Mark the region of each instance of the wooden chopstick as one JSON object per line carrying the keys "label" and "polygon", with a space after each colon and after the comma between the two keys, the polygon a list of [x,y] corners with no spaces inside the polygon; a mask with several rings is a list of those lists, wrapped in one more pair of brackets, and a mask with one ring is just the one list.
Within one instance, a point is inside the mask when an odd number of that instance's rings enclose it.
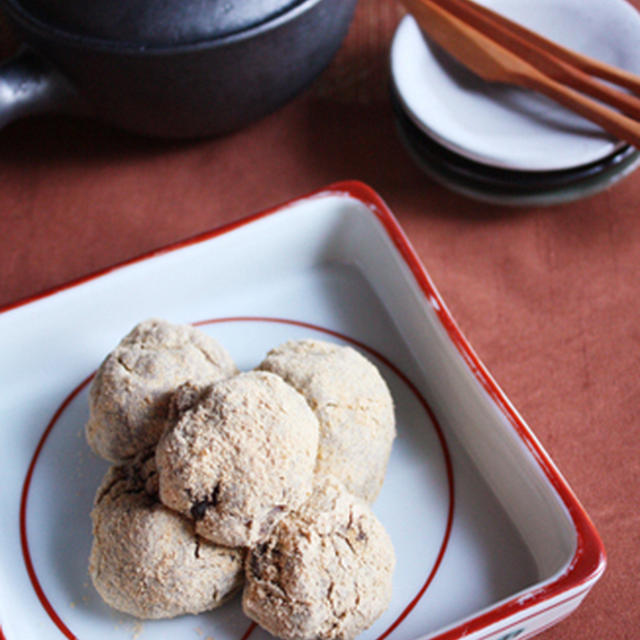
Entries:
{"label": "wooden chopstick", "polygon": [[[439,4],[459,17],[463,17],[462,11],[468,15],[475,14],[478,18],[482,17],[486,25],[491,23],[495,26],[536,46],[554,56],[558,59],[586,73],[600,78],[626,88],[635,93],[640,93],[640,76],[569,49],[539,34],[472,0],[441,0]],[[479,21],[475,28],[482,28]]]}
{"label": "wooden chopstick", "polygon": [[636,92],[640,92],[640,77],[564,47],[472,0],[432,0],[439,6],[493,40],[508,50],[522,58],[550,77],[600,100],[635,118],[640,118],[640,98],[615,89],[608,85],[593,79],[591,74]]}
{"label": "wooden chopstick", "polygon": [[[488,81],[508,83],[534,90],[544,94],[599,125],[613,135],[640,149],[640,122],[589,97],[542,72],[536,65],[537,59],[535,53],[528,55],[528,59],[516,54],[505,39],[498,43],[491,37],[488,28],[483,32],[476,28],[477,20],[472,16],[472,24],[444,8],[441,3],[454,0],[402,0],[404,5],[417,21],[427,35],[478,75]],[[605,101],[620,109],[619,96],[613,95]],[[597,82],[590,77],[590,82]]]}

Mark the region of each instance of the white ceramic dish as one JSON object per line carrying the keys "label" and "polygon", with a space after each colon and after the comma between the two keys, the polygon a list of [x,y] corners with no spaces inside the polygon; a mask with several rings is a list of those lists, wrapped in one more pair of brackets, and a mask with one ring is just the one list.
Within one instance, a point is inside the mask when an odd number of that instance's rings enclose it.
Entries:
{"label": "white ceramic dish", "polygon": [[142,623],[107,608],[91,587],[86,568],[90,542],[89,512],[95,489],[107,466],[88,450],[83,435],[89,377],[105,355],[137,321],[155,315],[176,322],[196,322],[227,346],[241,368],[252,368],[269,348],[288,338],[308,335],[355,344],[379,365],[395,396],[399,431],[385,484],[374,509],[392,536],[398,557],[392,606],[362,639],[526,639],[575,610],[605,568],[604,550],[592,523],[546,453],[464,340],[400,227],[379,197],[361,183],[343,183],[10,307],[0,312],[0,467],[2,471],[0,550],[0,636],[10,640],[69,638],[164,638],[234,640],[268,638],[242,615],[237,599],[208,615]]}
{"label": "white ceramic dish", "polygon": [[[409,117],[431,137],[455,152],[487,165],[527,171],[548,171],[568,169],[600,160],[610,154],[621,144],[593,124],[539,94],[500,84],[483,81],[425,38],[413,18],[405,16],[398,27],[391,48],[391,71],[393,85]],[[640,73],[640,51],[637,34],[640,30],[640,15],[626,0],[539,0],[535,2],[516,0],[479,0],[484,4],[568,47],[636,73]]]}

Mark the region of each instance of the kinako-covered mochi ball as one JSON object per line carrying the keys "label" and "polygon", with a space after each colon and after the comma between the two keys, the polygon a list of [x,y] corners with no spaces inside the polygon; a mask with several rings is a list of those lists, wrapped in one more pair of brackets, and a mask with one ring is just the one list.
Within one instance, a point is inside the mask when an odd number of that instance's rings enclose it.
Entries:
{"label": "kinako-covered mochi ball", "polygon": [[272,634],[285,640],[350,640],[370,626],[388,607],[391,597],[395,556],[390,538],[367,504],[346,491],[338,481],[328,476],[317,476],[315,488],[311,497],[299,510],[284,517],[275,527],[267,539],[248,551],[245,568],[245,584],[242,603],[245,614]]}
{"label": "kinako-covered mochi ball", "polygon": [[159,495],[164,504],[193,519],[197,533],[216,543],[233,547],[253,545],[268,534],[273,525],[288,512],[300,506],[310,496],[318,443],[318,422],[302,395],[272,373],[251,371],[214,383],[200,392],[187,385],[177,392],[174,402],[178,414],[176,420],[164,433],[157,446],[156,455],[159,477]]}
{"label": "kinako-covered mochi ball", "polygon": [[396,434],[393,400],[386,384],[375,365],[353,348],[323,341],[308,339],[287,342],[271,350],[258,368],[278,375],[302,394],[318,418],[320,433],[316,474],[331,474],[341,481],[350,492],[370,502],[376,498],[382,486],[393,441]]}
{"label": "kinako-covered mochi ball", "polygon": [[166,425],[170,399],[178,386],[186,382],[201,386],[237,374],[237,369],[228,352],[212,338],[197,328],[187,325],[175,325],[162,320],[150,319],[139,324],[123,339],[101,364],[90,387],[89,400],[90,415],[85,430],[87,441],[96,454],[113,463],[123,462],[139,452],[155,445]]}
{"label": "kinako-covered mochi ball", "polygon": [[157,496],[157,477],[153,452],[149,452],[124,465],[111,467],[107,472],[97,492],[92,515],[94,537],[89,562],[89,573],[96,589],[106,603],[118,610],[143,619],[166,618],[187,614],[195,614],[218,607],[237,591],[243,583],[244,550],[227,548],[205,541],[195,533],[193,522],[161,504]]}

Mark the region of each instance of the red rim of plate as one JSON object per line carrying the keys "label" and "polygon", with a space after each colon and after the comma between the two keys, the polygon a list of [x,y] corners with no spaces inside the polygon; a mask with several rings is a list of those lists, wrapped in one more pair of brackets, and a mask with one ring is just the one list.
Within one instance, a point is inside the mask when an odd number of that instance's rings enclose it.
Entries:
{"label": "red rim of plate", "polygon": [[[463,634],[468,635],[543,606],[571,591],[571,598],[565,598],[563,602],[583,596],[604,571],[606,562],[604,546],[591,520],[571,489],[533,434],[480,360],[451,315],[415,250],[394,216],[381,197],[370,186],[358,181],[345,181],[332,184],[303,196],[156,250],[151,251],[38,294],[16,301],[0,308],[0,314],[95,279],[124,267],[217,237],[271,215],[307,199],[338,195],[352,197],[365,205],[379,221],[412,273],[416,282],[453,343],[473,374],[530,451],[567,509],[575,528],[576,544],[574,555],[564,572],[551,581],[533,590],[524,604],[520,596],[511,598],[436,636],[431,640],[453,640]],[[555,602],[547,610],[563,603]]]}

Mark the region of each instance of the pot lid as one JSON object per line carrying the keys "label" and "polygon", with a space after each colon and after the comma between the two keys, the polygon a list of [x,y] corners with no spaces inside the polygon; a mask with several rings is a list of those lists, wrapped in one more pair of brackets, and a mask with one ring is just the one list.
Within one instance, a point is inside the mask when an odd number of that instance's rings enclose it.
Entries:
{"label": "pot lid", "polygon": [[256,26],[284,12],[294,5],[299,4],[300,0],[128,0],[117,2],[110,0],[16,0],[21,7],[41,22],[76,35],[143,46],[186,44],[228,35]]}

